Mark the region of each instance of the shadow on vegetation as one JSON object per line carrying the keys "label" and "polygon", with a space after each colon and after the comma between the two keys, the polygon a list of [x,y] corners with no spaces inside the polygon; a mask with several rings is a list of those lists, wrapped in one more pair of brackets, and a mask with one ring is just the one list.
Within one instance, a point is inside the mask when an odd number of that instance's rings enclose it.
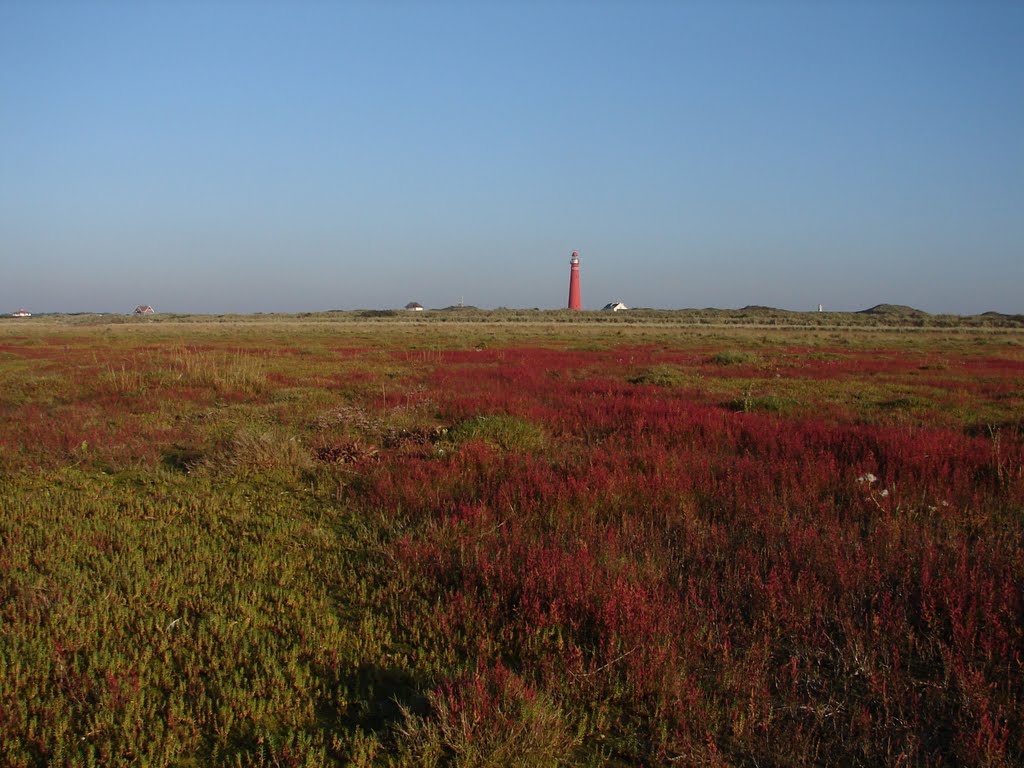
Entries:
{"label": "shadow on vegetation", "polygon": [[202,461],[203,454],[198,448],[176,445],[162,451],[160,462],[163,467],[172,471],[187,474]]}
{"label": "shadow on vegetation", "polygon": [[878,409],[885,411],[903,411],[910,410],[924,406],[925,404],[920,398],[912,396],[906,396],[882,401],[878,403]]}
{"label": "shadow on vegetation", "polygon": [[1004,435],[1015,439],[1024,433],[1024,421],[1005,420],[992,423],[980,423],[969,425],[964,429],[965,434],[970,437],[981,437],[993,440],[999,440]]}
{"label": "shadow on vegetation", "polygon": [[424,717],[429,711],[428,701],[424,693],[424,681],[411,674],[408,670],[368,663],[360,665],[348,680],[343,681],[355,695],[344,711],[338,711],[337,717],[341,725],[383,735],[406,718],[405,711]]}

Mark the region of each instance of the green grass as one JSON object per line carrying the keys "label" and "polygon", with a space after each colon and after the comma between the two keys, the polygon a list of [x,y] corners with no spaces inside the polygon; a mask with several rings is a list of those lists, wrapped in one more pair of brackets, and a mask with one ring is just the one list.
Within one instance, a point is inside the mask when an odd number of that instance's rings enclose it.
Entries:
{"label": "green grass", "polygon": [[6,575],[0,592],[7,607],[18,606],[25,615],[4,617],[0,697],[7,722],[0,758],[5,765],[33,765],[42,760],[105,765],[215,763],[231,755],[259,755],[261,744],[279,750],[286,744],[316,764],[347,753],[337,740],[354,742],[361,723],[372,721],[387,704],[375,687],[374,669],[388,670],[391,638],[385,621],[372,613],[375,558],[361,521],[353,520],[339,504],[294,486],[252,482],[221,482],[160,472],[111,477],[67,470],[2,483],[0,493],[9,501],[1,525]]}

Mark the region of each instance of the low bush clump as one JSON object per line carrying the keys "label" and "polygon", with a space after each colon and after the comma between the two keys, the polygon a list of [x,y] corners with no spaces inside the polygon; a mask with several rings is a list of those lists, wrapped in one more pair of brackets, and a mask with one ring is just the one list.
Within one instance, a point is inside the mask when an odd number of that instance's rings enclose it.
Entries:
{"label": "low bush clump", "polygon": [[244,427],[238,429],[211,452],[195,464],[196,470],[243,477],[276,474],[294,477],[312,469],[314,462],[312,454],[296,436],[290,435],[278,429],[255,429]]}
{"label": "low bush clump", "polygon": [[498,664],[494,668],[465,675],[428,695],[432,713],[427,717],[404,712],[406,719],[399,731],[403,739],[402,750],[409,763],[421,766],[435,766],[451,762],[465,768],[567,765],[581,738],[572,732],[562,710],[544,695]]}
{"label": "low bush clump", "polygon": [[449,440],[456,445],[472,440],[479,440],[504,451],[521,451],[526,452],[539,450],[545,443],[545,432],[538,424],[515,416],[504,414],[476,416],[457,425],[447,433]]}
{"label": "low bush clump", "polygon": [[762,358],[756,353],[748,351],[738,350],[724,350],[715,354],[711,357],[711,361],[716,364],[724,366],[745,365],[758,365],[762,362]]}
{"label": "low bush clump", "polygon": [[684,379],[682,373],[678,367],[669,365],[657,365],[649,368],[628,378],[628,382],[632,384],[649,385],[664,387],[675,387],[683,383]]}
{"label": "low bush clump", "polygon": [[756,395],[749,393],[745,393],[742,397],[732,400],[729,404],[730,409],[743,413],[762,412],[776,414],[786,413],[797,407],[798,403],[795,399],[774,394]]}

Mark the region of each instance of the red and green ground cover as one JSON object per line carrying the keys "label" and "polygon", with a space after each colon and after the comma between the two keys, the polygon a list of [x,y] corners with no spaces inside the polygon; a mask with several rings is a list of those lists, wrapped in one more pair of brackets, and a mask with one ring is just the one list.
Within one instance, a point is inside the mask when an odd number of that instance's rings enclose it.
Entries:
{"label": "red and green ground cover", "polygon": [[0,763],[7,765],[824,765],[1019,765],[1024,758],[1024,337],[1019,331],[922,333],[614,328],[300,323],[61,325],[0,325]]}

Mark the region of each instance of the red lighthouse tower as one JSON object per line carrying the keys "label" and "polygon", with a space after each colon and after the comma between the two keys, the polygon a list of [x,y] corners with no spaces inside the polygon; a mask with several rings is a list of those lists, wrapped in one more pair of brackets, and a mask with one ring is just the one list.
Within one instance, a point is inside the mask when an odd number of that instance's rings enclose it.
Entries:
{"label": "red lighthouse tower", "polygon": [[573,310],[581,310],[580,280],[579,277],[579,257],[577,251],[573,251],[570,260],[570,279],[569,288],[568,309]]}

